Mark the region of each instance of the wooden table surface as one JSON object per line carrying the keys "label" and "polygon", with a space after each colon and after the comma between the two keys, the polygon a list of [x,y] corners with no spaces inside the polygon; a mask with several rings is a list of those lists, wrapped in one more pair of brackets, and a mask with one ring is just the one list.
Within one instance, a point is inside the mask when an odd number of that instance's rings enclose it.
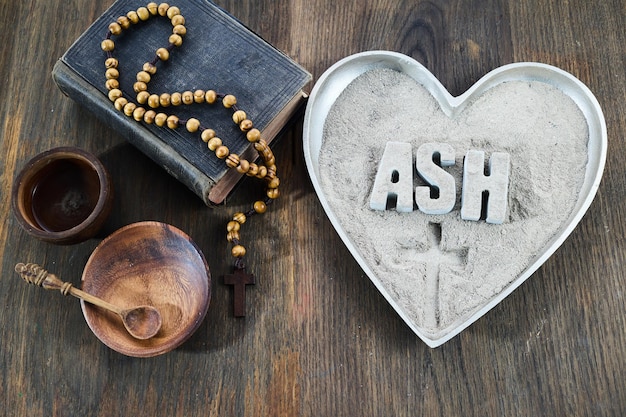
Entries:
{"label": "wooden table surface", "polygon": [[[462,93],[489,70],[516,61],[540,61],[573,73],[594,92],[604,111],[608,129],[608,159],[599,192],[582,222],[557,252],[513,294],[455,338],[435,350],[428,348],[402,321],[349,254],[324,213],[308,177],[302,151],[302,117],[275,147],[284,193],[269,212],[246,225],[248,263],[260,280],[248,293],[248,317],[232,318],[232,289],[219,281],[230,270],[231,262],[223,228],[231,213],[248,207],[260,183],[246,178],[224,206],[211,211],[195,196],[109,128],[60,93],[49,76],[54,63],[71,44],[113,1],[1,0],[1,24],[0,179],[2,194],[0,201],[0,415],[15,416],[613,416],[626,415],[626,198],[626,179],[623,161],[626,157],[625,0],[423,1],[221,0],[217,3],[310,71],[315,82],[331,64],[352,53],[376,49],[394,50],[414,57],[435,74],[454,96]],[[111,173],[117,193],[113,210],[102,236],[137,220],[159,220],[186,231],[204,252],[213,273],[213,298],[206,318],[196,333],[177,350],[153,359],[128,358],[107,348],[90,332],[76,300],[24,284],[13,271],[16,261],[36,261],[78,285],[85,262],[102,237],[72,246],[56,246],[35,240],[20,229],[12,213],[9,198],[13,180],[29,158],[44,150],[61,145],[77,145],[98,155]]]}

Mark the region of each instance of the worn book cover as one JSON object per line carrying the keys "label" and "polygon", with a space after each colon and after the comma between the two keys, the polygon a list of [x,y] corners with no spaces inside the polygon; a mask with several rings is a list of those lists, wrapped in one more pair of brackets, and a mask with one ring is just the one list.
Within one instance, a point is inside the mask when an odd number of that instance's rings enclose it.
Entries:
{"label": "worn book cover", "polygon": [[[208,0],[180,0],[170,4],[179,8],[186,21],[187,32],[182,45],[171,52],[169,60],[157,62],[158,70],[148,85],[150,92],[155,94],[212,89],[219,93],[236,95],[238,108],[244,110],[267,142],[271,142],[302,105],[306,95],[305,90],[312,76],[302,67],[247,28],[235,18]],[[139,122],[116,110],[107,95],[104,62],[107,56],[100,46],[107,33],[109,24],[130,11],[146,5],[146,1],[118,0],[86,30],[56,63],[52,73],[54,80],[63,93],[91,111],[104,122],[125,136],[129,141],[193,191],[208,205],[220,204],[241,178],[241,174],[227,168],[223,160],[219,160],[200,138],[198,133],[189,133],[183,127],[173,130]],[[169,18],[157,15],[133,25],[114,38],[115,44],[114,56],[119,60],[120,86],[125,96],[133,99],[137,96],[133,89],[136,75],[145,62],[152,61],[158,48],[168,46],[168,39],[172,32],[172,26]],[[212,128],[231,151],[249,160],[257,159],[257,154],[237,125],[232,122],[232,111],[223,107],[219,101],[212,105],[206,103],[164,108],[157,110],[183,118],[196,117],[206,128]]]}

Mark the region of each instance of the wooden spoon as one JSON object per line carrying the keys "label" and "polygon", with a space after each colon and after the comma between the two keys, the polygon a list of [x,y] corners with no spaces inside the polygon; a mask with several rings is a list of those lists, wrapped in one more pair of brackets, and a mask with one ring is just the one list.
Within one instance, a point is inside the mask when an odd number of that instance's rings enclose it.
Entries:
{"label": "wooden spoon", "polygon": [[156,335],[160,329],[162,324],[161,316],[158,310],[151,306],[140,306],[128,309],[124,309],[114,305],[74,287],[71,283],[62,281],[55,275],[50,273],[38,265],[30,263],[27,264],[19,263],[15,266],[15,271],[27,282],[47,289],[56,290],[60,290],[63,295],[70,294],[85,301],[110,311],[120,316],[125,327],[129,334],[135,338],[143,340],[148,339]]}

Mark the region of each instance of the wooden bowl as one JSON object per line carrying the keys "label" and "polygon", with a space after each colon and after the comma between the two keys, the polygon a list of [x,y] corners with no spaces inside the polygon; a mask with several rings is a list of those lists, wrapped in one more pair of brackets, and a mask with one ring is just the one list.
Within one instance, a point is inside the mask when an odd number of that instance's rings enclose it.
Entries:
{"label": "wooden bowl", "polygon": [[28,162],[16,178],[12,192],[12,200],[13,212],[21,227],[29,234],[41,240],[58,244],[73,244],[89,239],[97,233],[110,213],[112,207],[113,189],[108,173],[100,161],[90,153],[76,147],[61,147],[49,150],[36,156]]}
{"label": "wooden bowl", "polygon": [[118,316],[81,300],[81,307],[85,318],[92,331],[105,345],[127,356],[150,357],[168,352],[178,347],[196,331],[206,315],[211,297],[211,280],[209,268],[201,251],[187,235],[173,226],[157,222],[140,222],[123,227],[102,241],[90,256],[82,274],[82,289],[109,302],[125,308],[141,305],[151,305],[158,309],[162,317],[162,327],[155,337],[147,340],[138,340],[129,335]]}

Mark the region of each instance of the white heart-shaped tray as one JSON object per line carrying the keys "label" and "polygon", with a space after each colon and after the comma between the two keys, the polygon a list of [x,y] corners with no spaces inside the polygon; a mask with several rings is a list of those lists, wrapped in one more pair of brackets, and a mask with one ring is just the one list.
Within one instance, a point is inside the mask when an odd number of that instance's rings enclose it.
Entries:
{"label": "white heart-shaped tray", "polygon": [[[336,63],[323,74],[314,86],[307,105],[303,134],[305,159],[312,182],[319,199],[332,224],[348,249],[371,280],[406,323],[430,347],[439,346],[462,331],[496,305],[519,286],[551,256],[577,225],[589,207],[599,186],[605,162],[607,146],[606,127],[602,111],[595,97],[585,85],[569,73],[555,67],[538,63],[515,63],[495,69],[482,78],[463,94],[457,97],[452,96],[426,68],[411,58],[398,53],[386,51],[371,51],[350,56]],[[542,248],[538,254],[527,261],[521,273],[478,307],[447,327],[436,332],[426,331],[415,319],[384,282],[372,269],[373,259],[366,259],[351,235],[347,232],[328,199],[321,180],[320,163],[326,120],[334,104],[345,90],[355,79],[368,71],[378,69],[391,69],[407,75],[420,84],[435,98],[444,114],[451,118],[461,113],[475,99],[494,87],[509,81],[530,81],[548,84],[570,97],[583,114],[589,129],[587,163],[578,197],[573,209],[558,231]]]}

